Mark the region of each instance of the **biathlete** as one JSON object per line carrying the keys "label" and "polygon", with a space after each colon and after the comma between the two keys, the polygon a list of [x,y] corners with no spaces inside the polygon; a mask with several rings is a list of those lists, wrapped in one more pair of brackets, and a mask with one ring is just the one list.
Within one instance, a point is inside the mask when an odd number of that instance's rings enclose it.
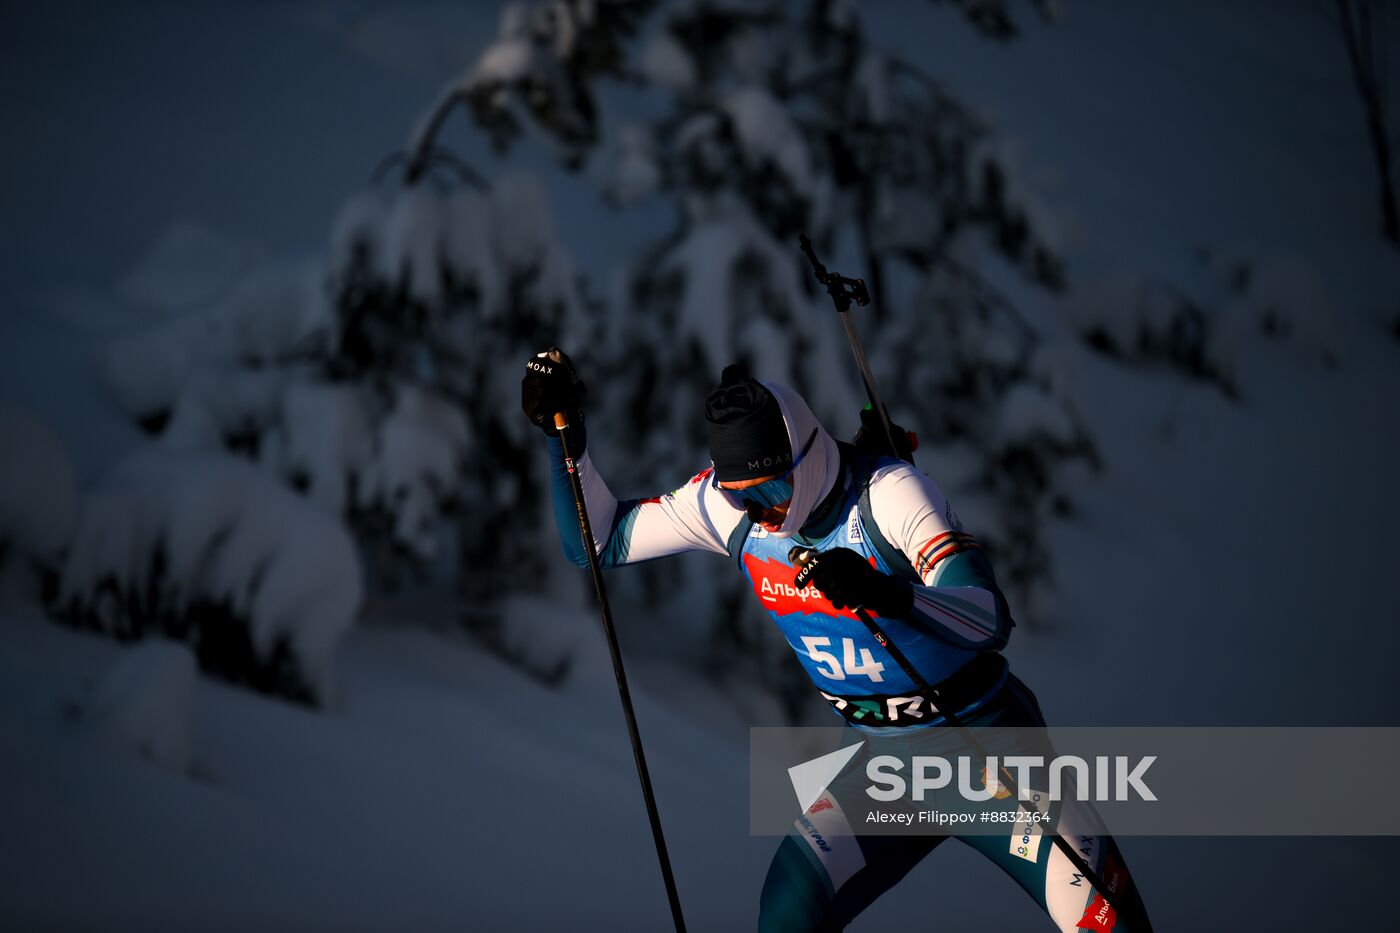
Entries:
{"label": "biathlete", "polygon": [[[582,567],[588,564],[553,412],[568,413],[569,448],[576,461],[602,567],[617,567],[697,549],[723,556],[735,563],[779,628],[815,687],[838,715],[878,744],[902,743],[912,749],[951,732],[931,693],[966,726],[1044,727],[1033,693],[1012,674],[1002,654],[1014,623],[989,561],[936,485],[913,464],[832,439],[794,390],[729,369],[704,403],[712,464],[674,491],[650,498],[618,500],[597,471],[588,450],[582,406],[584,388],[568,356],[553,348],[528,361],[521,389],[525,414],[549,436],[552,500],[565,555]],[[950,835],[856,835],[843,805],[854,771],[846,771],[800,816],[775,853],[762,890],[758,929],[778,933],[840,930]],[[1009,826],[1007,835],[954,835],[996,863],[1044,909],[1058,930],[1141,931],[1147,926],[1141,900],[1113,839],[1094,828],[1074,832],[1062,818],[1062,834],[1109,891],[1097,891],[1058,846]],[[878,617],[880,627],[933,690],[921,690],[853,613],[859,606]],[[804,577],[788,556],[795,542],[820,554]],[[1122,916],[1108,901],[1133,907]]]}

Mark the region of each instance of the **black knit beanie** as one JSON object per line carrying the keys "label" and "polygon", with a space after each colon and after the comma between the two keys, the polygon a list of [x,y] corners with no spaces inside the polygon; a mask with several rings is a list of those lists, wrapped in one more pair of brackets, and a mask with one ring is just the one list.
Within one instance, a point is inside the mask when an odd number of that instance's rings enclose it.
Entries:
{"label": "black knit beanie", "polygon": [[738,364],[725,367],[721,382],[706,398],[706,412],[710,453],[715,465],[715,476],[719,482],[736,482],[783,473],[791,466],[793,455],[781,409],[776,397],[758,381],[749,377]]}

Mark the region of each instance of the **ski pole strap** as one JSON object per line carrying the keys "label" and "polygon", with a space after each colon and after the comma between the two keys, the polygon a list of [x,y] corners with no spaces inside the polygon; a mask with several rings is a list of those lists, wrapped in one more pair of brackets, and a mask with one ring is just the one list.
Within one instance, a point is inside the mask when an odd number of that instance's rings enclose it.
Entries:
{"label": "ski pole strap", "polygon": [[923,691],[916,690],[906,694],[834,695],[822,691],[823,696],[837,713],[853,725],[868,729],[947,725],[949,721],[944,711],[950,711],[958,719],[976,711],[1000,692],[1009,678],[1008,663],[1001,654],[989,651],[977,654],[970,661],[947,678]]}
{"label": "ski pole strap", "polygon": [[743,565],[743,552],[747,539],[752,531],[755,522],[745,514],[740,520],[727,539],[727,545],[730,557],[741,569]]}
{"label": "ski pole strap", "polygon": [[924,581],[905,554],[885,537],[874,518],[870,495],[870,482],[875,471],[884,466],[902,463],[898,458],[878,455],[854,445],[845,445],[849,451],[854,476],[860,485],[858,504],[859,516],[866,539],[895,575],[906,578],[916,585],[923,585]]}

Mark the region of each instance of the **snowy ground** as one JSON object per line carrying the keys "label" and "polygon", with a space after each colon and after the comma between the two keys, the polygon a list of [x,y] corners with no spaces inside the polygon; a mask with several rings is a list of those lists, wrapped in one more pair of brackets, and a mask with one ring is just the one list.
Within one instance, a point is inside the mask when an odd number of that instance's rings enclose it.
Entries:
{"label": "snowy ground", "polygon": [[[1055,623],[1024,617],[1007,654],[1055,723],[1397,724],[1400,708],[1389,685],[1400,631],[1385,585],[1398,561],[1393,400],[1400,396],[1400,348],[1380,323],[1397,309],[1397,260],[1369,242],[1370,168],[1325,24],[1205,3],[1181,21],[1152,6],[1118,17],[1075,3],[1065,24],[990,55],[950,18],[926,36],[890,16],[888,41],[921,45],[934,72],[939,63],[1055,176],[1040,193],[1073,212],[1067,227],[1072,276],[1129,268],[1190,278],[1194,248],[1205,243],[1295,257],[1325,280],[1341,313],[1321,317],[1343,348],[1344,367],[1331,373],[1294,348],[1262,346],[1242,361],[1243,403],[1227,405],[1214,390],[1077,353],[1082,411],[1102,444],[1106,470],[1078,491],[1079,514],[1053,540],[1062,585]],[[576,680],[548,691],[472,643],[387,607],[370,611],[339,651],[339,703],[320,714],[204,678],[158,725],[188,739],[188,770],[145,757],[114,735],[98,696],[129,648],[51,625],[27,605],[0,610],[0,927],[7,929],[666,929],[666,911],[610,673],[591,615],[572,620],[593,634]],[[16,25],[16,52],[0,62],[20,135],[45,142],[0,153],[11,206],[34,223],[7,235],[0,327],[0,396],[37,412],[63,436],[85,480],[142,440],[100,393],[93,375],[93,342],[123,327],[128,310],[110,294],[136,251],[181,217],[198,216],[232,237],[232,257],[314,248],[338,203],[403,131],[430,90],[470,52],[395,59],[395,34],[412,46],[454,13],[427,3],[402,16],[296,15],[279,8],[84,13],[61,31],[41,17]],[[691,929],[750,929],[773,840],[747,835],[746,726],[778,721],[757,692],[733,702],[699,679],[648,655],[633,660],[633,691]],[[1384,915],[1386,839],[1125,839],[1124,846],[1160,930],[1371,928]],[[860,918],[852,929],[1043,929],[1040,913],[980,858],[948,845]],[[129,76],[94,94],[90,70],[52,74],[47,106],[23,93],[59,35],[87,69]],[[601,211],[562,205],[562,234],[590,263],[610,239],[590,234]],[[210,112],[197,106],[227,81],[250,81],[247,110]],[[255,74],[240,73],[241,49],[277,35]],[[182,99],[157,114],[148,103],[175,85]],[[165,31],[156,56],[137,40],[155,24]],[[1245,804],[1251,775],[1232,775]]]}

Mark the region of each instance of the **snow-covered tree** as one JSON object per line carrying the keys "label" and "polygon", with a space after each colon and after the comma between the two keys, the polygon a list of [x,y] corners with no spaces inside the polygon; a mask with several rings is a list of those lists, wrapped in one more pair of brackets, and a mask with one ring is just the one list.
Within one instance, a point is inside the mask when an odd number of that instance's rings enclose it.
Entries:
{"label": "snow-covered tree", "polygon": [[1250,347],[1266,342],[1293,350],[1300,361],[1336,370],[1343,362],[1337,332],[1350,326],[1319,270],[1302,257],[1202,249],[1197,253],[1198,273],[1191,288],[1127,270],[1084,284],[1060,303],[1064,318],[1089,347],[1132,366],[1169,370],[1184,378],[1212,385],[1228,398],[1237,401],[1248,397],[1249,387],[1244,384],[1238,361]]}
{"label": "snow-covered tree", "polygon": [[[519,466],[537,443],[530,426],[517,417],[519,366],[544,335],[568,332],[581,326],[582,294],[573,263],[553,232],[549,205],[538,182],[529,175],[509,174],[487,187],[470,173],[444,185],[437,167],[423,171],[421,159],[431,144],[419,141],[398,185],[369,192],[349,203],[337,224],[329,262],[333,315],[327,338],[315,355],[320,390],[377,399],[372,461],[362,470],[330,469],[329,481],[338,489],[353,482],[358,502],[349,511],[365,541],[386,544],[423,562],[432,556],[442,534],[450,532],[466,594],[478,600],[512,587],[529,589],[541,568],[536,530],[546,518],[538,509],[544,493]],[[313,491],[319,481],[313,468],[318,418],[283,419],[284,463],[307,473]],[[458,520],[444,523],[444,517],[465,504]]]}
{"label": "snow-covered tree", "polygon": [[[935,445],[956,449],[978,464],[966,476],[992,503],[981,523],[1006,581],[1022,590],[1053,575],[1041,538],[1047,514],[1067,502],[1054,477],[1067,459],[1093,463],[1093,448],[1065,398],[1032,368],[1039,337],[982,270],[986,260],[1050,292],[1063,288],[1065,272],[1045,228],[1016,187],[1014,167],[984,123],[942,83],[915,64],[880,51],[864,36],[856,4],[817,2],[550,3],[508,6],[500,35],[463,81],[479,124],[506,148],[530,125],[602,180],[604,198],[622,209],[660,198],[673,209],[674,225],[632,262],[610,318],[607,342],[630,366],[613,370],[608,418],[666,428],[626,436],[626,462],[609,470],[622,488],[638,488],[677,468],[674,436],[685,459],[704,461],[699,401],[727,362],[745,360],[754,372],[794,385],[833,429],[853,428],[863,397],[830,306],[796,244],[805,232],[833,266],[866,278],[875,302],[864,325],[866,343],[892,413]],[[1005,39],[1011,16],[1003,3],[958,3],[979,30]],[[653,570],[652,597],[669,593],[688,606],[714,605],[713,597],[697,596],[673,569]],[[597,101],[611,79],[633,97],[607,111],[627,115],[603,126]],[[708,592],[715,582],[703,577],[690,585]]]}
{"label": "snow-covered tree", "polygon": [[[512,414],[518,406],[518,374],[501,362],[524,359],[542,337],[581,327],[582,294],[571,259],[553,233],[548,203],[537,180],[522,173],[508,173],[489,185],[472,173],[422,142],[400,172],[348,200],[333,226],[326,259],[309,267],[275,268],[254,273],[212,306],[111,345],[105,371],[123,405],[168,446],[185,449],[233,448],[261,462],[322,506],[349,518],[379,581],[430,573],[445,555],[471,569],[460,576],[475,596],[485,596],[510,579],[529,581],[538,567],[538,542],[528,535],[502,533],[511,521],[534,529],[540,492],[517,467],[534,440]],[[455,514],[464,501],[472,504],[469,514]]]}
{"label": "snow-covered tree", "polygon": [[237,682],[311,703],[324,703],[332,697],[334,650],[358,612],[363,590],[353,544],[341,523],[251,463],[222,452],[174,452],[154,446],[116,464],[84,495],[51,606],[61,620],[128,640],[157,635],[189,643],[204,668]]}
{"label": "snow-covered tree", "polygon": [[[805,232],[833,266],[865,276],[876,300],[865,321],[866,342],[895,417],[971,467],[964,474],[1007,583],[1025,588],[1052,575],[1040,538],[1045,515],[1066,505],[1059,464],[1093,455],[1065,398],[1033,366],[1039,337],[983,270],[986,261],[1047,291],[1062,288],[1065,273],[1043,221],[1016,185],[1015,167],[984,124],[937,79],[868,42],[853,3],[558,1],[504,7],[498,39],[430,106],[401,153],[384,163],[372,188],[349,200],[335,222],[324,263],[255,274],[210,308],[113,347],[107,369],[131,412],[175,450],[231,449],[258,461],[353,527],[374,582],[454,568],[473,625],[504,652],[517,641],[498,627],[491,606],[504,593],[537,589],[554,548],[537,461],[538,440],[518,413],[518,361],[547,342],[562,342],[593,380],[594,437],[627,455],[606,461],[619,489],[640,491],[704,458],[700,400],[725,364],[736,360],[802,391],[833,430],[851,430],[864,399],[828,303],[796,245]],[[489,182],[441,146],[442,128],[461,104],[504,154],[529,134],[554,146],[565,165],[599,181],[605,201],[622,210],[649,202],[670,207],[672,227],[627,262],[605,316],[587,302],[572,262],[553,231],[547,198],[533,177],[511,173]],[[732,621],[733,583],[664,563],[641,575],[645,596],[711,628],[712,669],[727,669],[764,637]],[[1006,39],[1012,14],[996,0],[956,4],[981,33]],[[633,94],[627,106],[611,106],[614,94]]]}
{"label": "snow-covered tree", "polygon": [[510,654],[493,606],[503,594],[549,590],[542,553],[555,548],[540,476],[521,467],[539,444],[533,428],[519,416],[519,364],[545,340],[585,332],[583,291],[571,258],[553,232],[549,203],[535,177],[510,171],[489,183],[435,144],[441,120],[430,117],[411,139],[405,154],[386,161],[368,189],[348,199],[333,224],[326,256],[311,265],[266,268],[248,276],[212,305],[112,344],[105,357],[105,374],[125,408],[171,452],[229,450],[259,463],[328,514],[342,516],[354,533],[371,583],[393,587],[410,579],[453,579],[465,596],[462,616],[490,642]]}

